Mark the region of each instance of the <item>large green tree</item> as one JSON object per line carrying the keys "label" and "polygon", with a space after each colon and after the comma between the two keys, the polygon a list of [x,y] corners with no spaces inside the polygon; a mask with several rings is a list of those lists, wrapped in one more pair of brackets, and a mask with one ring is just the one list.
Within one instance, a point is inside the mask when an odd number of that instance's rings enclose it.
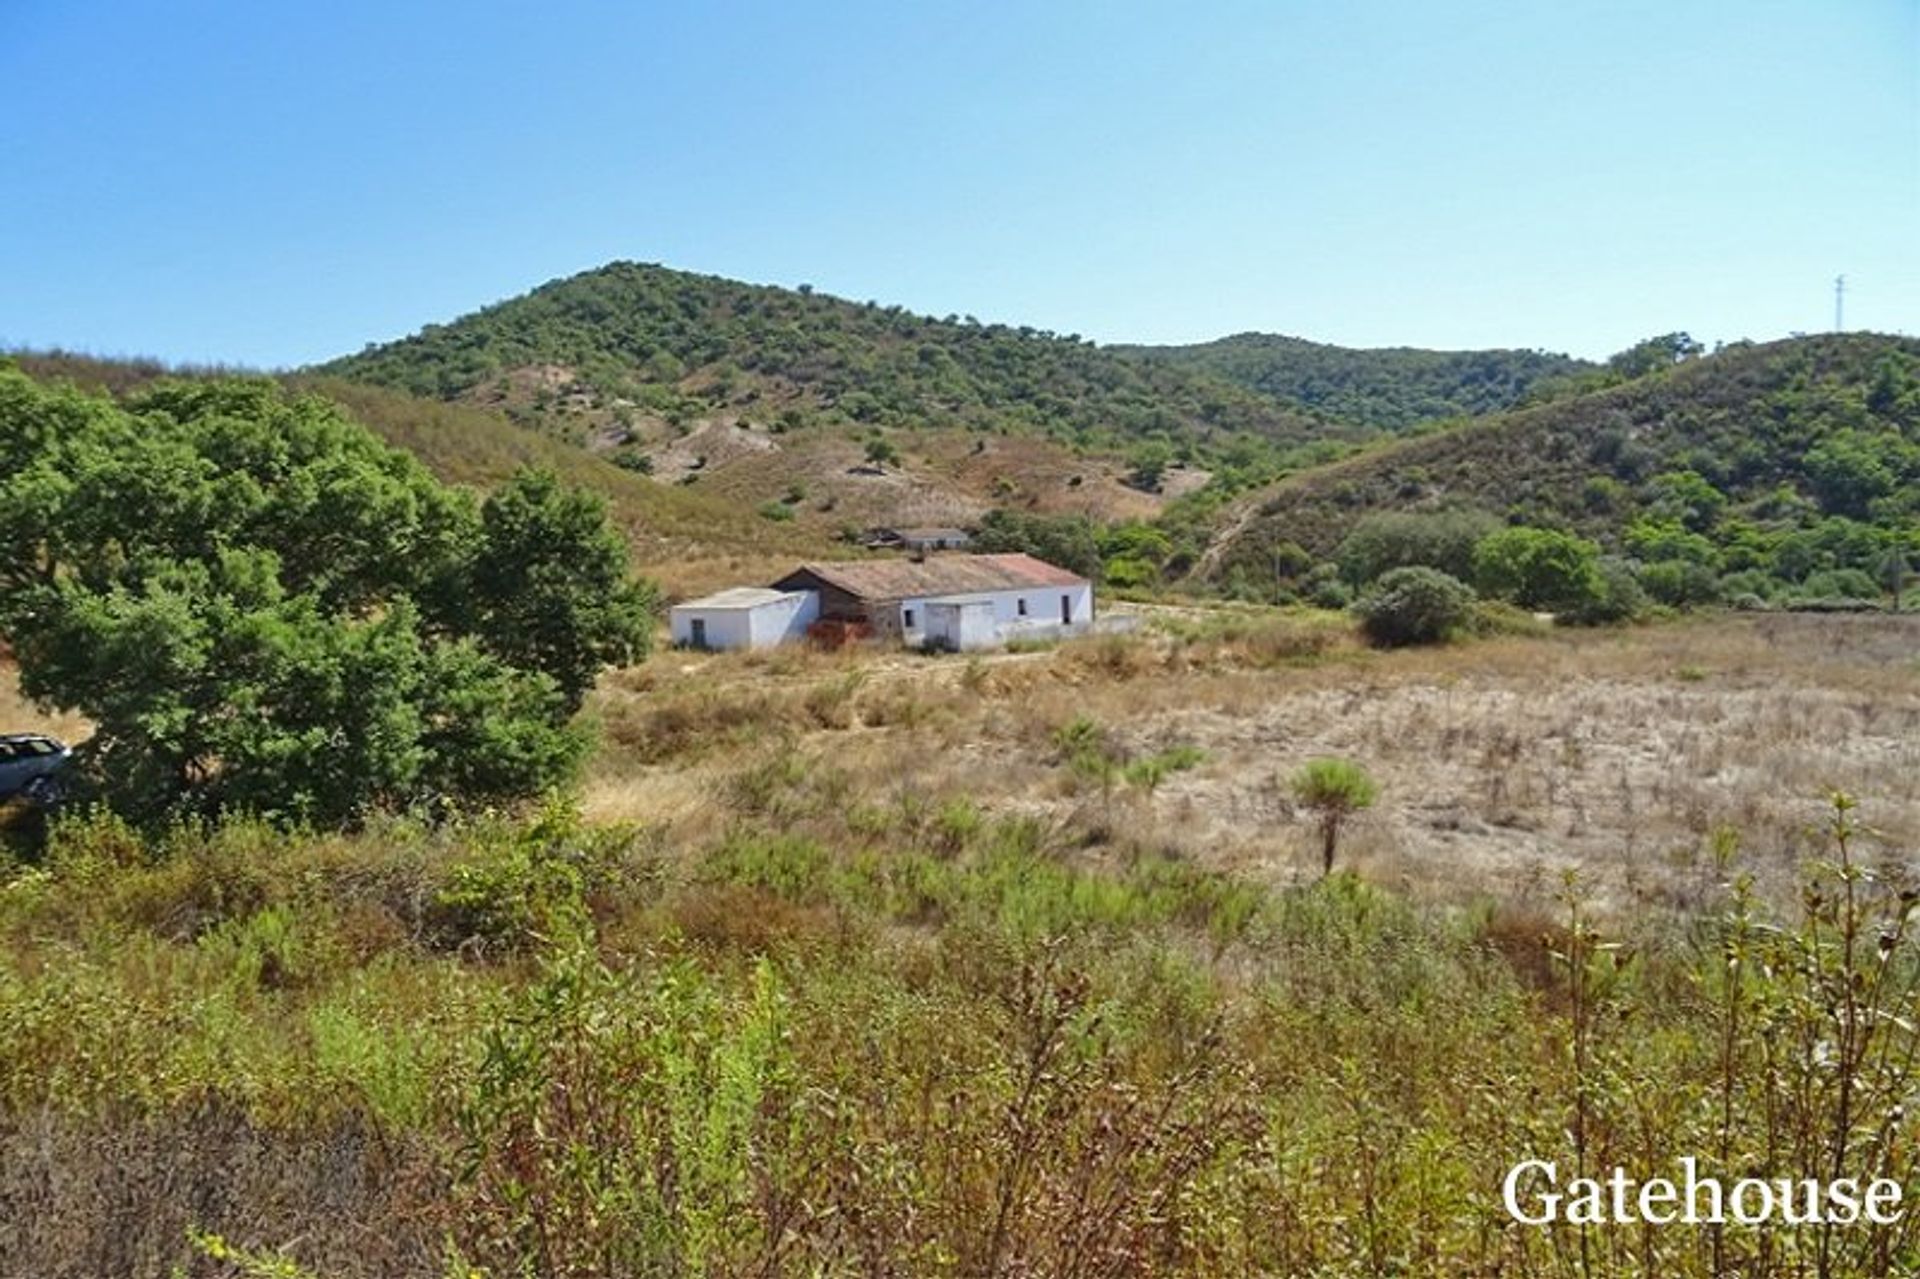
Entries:
{"label": "large green tree", "polygon": [[599,506],[539,474],[521,476],[485,502],[446,486],[319,398],[290,396],[265,379],[165,383],[123,404],[37,383],[0,367],[0,633],[15,649],[27,695],[94,721],[87,763],[105,798],[141,818],[238,808],[319,824],[347,823],[378,807],[518,798],[564,781],[583,751],[571,714],[603,665],[645,652],[654,593],[629,579],[625,550]]}

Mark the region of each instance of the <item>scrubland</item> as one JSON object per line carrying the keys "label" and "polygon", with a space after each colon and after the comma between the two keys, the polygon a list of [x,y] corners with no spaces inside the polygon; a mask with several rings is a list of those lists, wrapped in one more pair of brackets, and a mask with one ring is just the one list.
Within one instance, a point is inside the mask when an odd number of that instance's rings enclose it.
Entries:
{"label": "scrubland", "polygon": [[[802,652],[715,656],[670,653],[607,680],[599,707],[607,739],[584,799],[593,816],[667,821],[695,840],[726,820],[708,801],[719,778],[756,750],[827,759],[863,790],[930,796],[954,794],[1047,821],[1097,848],[1134,844],[1272,885],[1318,877],[1308,822],[1293,809],[1284,781],[1307,758],[1337,754],[1359,761],[1382,781],[1382,803],[1352,830],[1348,862],[1367,878],[1424,899],[1459,903],[1483,896],[1543,906],[1574,871],[1603,911],[1690,910],[1718,882],[1702,851],[1717,828],[1737,829],[1756,874],[1789,901],[1829,791],[1856,790],[1893,845],[1920,844],[1920,618],[1725,617],[1629,630],[1533,630],[1470,644],[1382,653],[1359,646],[1337,615],[1143,607],[1144,630],[1041,652],[966,659]],[[1093,792],[1060,763],[1056,732],[1082,716],[1096,724],[1119,758],[1193,746],[1206,758],[1156,785]]]}
{"label": "scrubland", "polygon": [[[1915,980],[1908,869],[1920,823],[1920,624],[1903,618],[1722,618],[1617,632],[1515,634],[1439,650],[1371,653],[1331,615],[1159,609],[1138,635],[974,659],[885,653],[663,654],[606,679],[591,706],[603,743],[576,799],[438,826],[387,820],[350,835],[290,835],[241,822],[143,836],[100,816],[71,818],[0,886],[0,1271],[7,1274],[620,1275],[1892,1275],[1920,1261],[1913,1227],[1519,1227],[1499,1205],[1500,1178],[1521,1157],[1667,1176],[1683,1154],[1729,1176],[1883,1175],[1914,1183]],[[1315,755],[1356,759],[1381,783],[1327,878],[1284,779]]]}

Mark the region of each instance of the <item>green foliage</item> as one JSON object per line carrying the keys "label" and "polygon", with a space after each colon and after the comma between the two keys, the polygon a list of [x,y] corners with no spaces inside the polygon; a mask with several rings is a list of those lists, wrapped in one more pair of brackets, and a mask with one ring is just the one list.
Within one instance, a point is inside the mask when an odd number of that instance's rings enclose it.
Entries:
{"label": "green foliage", "polygon": [[1810,574],[1793,593],[1796,599],[1812,601],[1877,601],[1886,593],[1881,583],[1872,576],[1857,569],[1823,569]]}
{"label": "green foliage", "polygon": [[[571,388],[603,404],[620,397],[681,417],[779,399],[785,430],[811,423],[857,423],[880,427],[955,426],[984,431],[1029,430],[1074,443],[1121,445],[1170,434],[1207,453],[1239,441],[1305,443],[1323,429],[1310,417],[1213,376],[1128,357],[1070,335],[914,315],[900,308],[850,302],[815,292],[755,286],[637,263],[617,262],[325,366],[323,372],[433,398],[455,399],[518,369],[565,368],[574,378]],[[566,400],[530,407],[531,419],[554,432],[566,429]]]}
{"label": "green foliage", "polygon": [[1704,347],[1687,333],[1677,332],[1646,339],[1611,357],[1607,366],[1609,370],[1627,378],[1642,377],[1668,369],[1679,363],[1698,358],[1704,353]]}
{"label": "green foliage", "polygon": [[1099,527],[1091,519],[1080,516],[1050,516],[996,508],[983,517],[974,533],[973,549],[983,553],[1026,553],[1094,580],[1101,578],[1103,561]]}
{"label": "green foliage", "polygon": [[1145,358],[1200,371],[1334,418],[1392,432],[1405,432],[1424,423],[1499,411],[1520,403],[1539,383],[1576,374],[1591,366],[1565,356],[1520,349],[1453,352],[1400,349],[1356,350],[1275,335],[1248,333],[1194,346],[1123,348]]}
{"label": "green foliage", "polygon": [[[1901,1226],[1593,1231],[1583,1265],[1579,1230],[1517,1228],[1488,1186],[1523,1157],[1666,1178],[1679,1148],[1719,1178],[1920,1177],[1906,1111],[1920,1049],[1912,884],[1868,842],[1852,800],[1837,795],[1788,909],[1768,904],[1729,830],[1704,836],[1702,881],[1723,886],[1673,931],[1631,919],[1606,932],[1570,879],[1555,917],[1505,906],[1424,907],[1350,874],[1279,890],[1137,846],[1086,858],[1042,822],[987,813],[965,801],[886,804],[818,839],[784,830],[791,810],[729,833],[707,859],[668,858],[650,879],[583,851],[573,819],[547,813],[534,826],[289,837],[240,823],[143,839],[110,819],[62,827],[46,866],[12,874],[0,892],[0,1107],[33,1121],[8,1150],[71,1176],[33,1184],[48,1228],[14,1233],[23,1272],[54,1272],[76,1256],[100,1274],[215,1264],[236,1274],[831,1274],[852,1254],[877,1273],[1076,1274],[1096,1237],[1116,1276],[1312,1273],[1785,1275],[1879,1275],[1907,1243]],[[499,910],[512,946],[461,946],[408,913],[454,889]],[[1301,806],[1348,820],[1378,793],[1348,761],[1317,761],[1301,771]],[[136,1211],[93,1217],[103,1187],[193,1208],[192,1232]],[[564,930],[514,923],[514,884],[564,906]],[[805,821],[848,806],[827,790]]]}
{"label": "green foliage", "polygon": [[899,463],[899,451],[892,442],[882,437],[875,437],[867,442],[864,452],[865,460],[872,465],[882,467]]}
{"label": "green foliage", "polygon": [[1497,518],[1486,512],[1468,508],[1434,513],[1385,512],[1368,516],[1356,523],[1335,554],[1345,579],[1354,586],[1364,586],[1392,569],[1414,566],[1433,568],[1464,581],[1473,577],[1475,549],[1483,539],[1501,526]]}
{"label": "green foliage", "polygon": [[1587,600],[1564,611],[1555,619],[1573,625],[1609,625],[1633,620],[1645,614],[1649,601],[1631,565],[1615,557],[1602,557],[1596,567],[1599,590]]}
{"label": "green foliage", "polygon": [[138,818],[242,808],[293,823],[348,824],[381,807],[510,799],[538,793],[570,776],[584,744],[566,720],[600,666],[645,648],[652,593],[627,581],[624,545],[607,528],[602,507],[538,472],[515,479],[479,508],[316,398],[287,396],[267,381],[160,382],[122,407],[67,389],[42,390],[17,372],[0,370],[0,410],[11,468],[1,480],[0,630],[15,650],[28,697],[85,714],[97,727],[85,764],[106,798]]}
{"label": "green foliage", "polygon": [[1166,469],[1174,461],[1173,449],[1163,440],[1151,440],[1133,449],[1130,455],[1131,467],[1127,481],[1135,487],[1150,492],[1157,492],[1160,488]]}
{"label": "green foliage", "polygon": [[1639,581],[1646,594],[1658,603],[1677,608],[1693,608],[1717,603],[1721,597],[1719,578],[1710,567],[1690,561],[1675,559],[1661,561],[1641,566],[1638,575]]}
{"label": "green foliage", "polygon": [[1363,631],[1374,644],[1391,647],[1442,642],[1458,633],[1471,622],[1476,597],[1470,586],[1437,569],[1415,566],[1392,569],[1375,581],[1354,607],[1360,617]]}
{"label": "green foliage", "polygon": [[1513,602],[1523,608],[1555,612],[1576,612],[1597,603],[1605,589],[1598,570],[1599,546],[1564,531],[1513,526],[1488,535],[1475,546],[1473,581],[1482,593]]}
{"label": "green foliage", "polygon": [[1339,832],[1351,816],[1372,806],[1378,795],[1378,786],[1362,767],[1353,761],[1339,758],[1316,758],[1305,763],[1289,780],[1289,788],[1297,802],[1314,813],[1319,823],[1322,842],[1323,873],[1331,874],[1334,866]]}
{"label": "green foliage", "polygon": [[604,504],[592,494],[564,487],[550,471],[523,472],[488,496],[481,510],[480,543],[462,579],[459,605],[484,647],[510,665],[544,673],[556,683],[569,710],[577,709],[599,672],[607,666],[629,664],[646,655],[659,602],[653,587],[630,578],[626,545],[608,525]]}
{"label": "green foliage", "polygon": [[1920,449],[1893,431],[1868,432],[1848,428],[1831,435],[1806,452],[1805,466],[1813,489],[1827,513],[1859,519],[1868,517],[1875,502],[1894,492],[1899,485],[1920,480]]}
{"label": "green foliage", "polygon": [[1656,477],[1649,486],[1652,494],[1651,513],[1655,519],[1674,519],[1691,532],[1703,533],[1713,526],[1727,502],[1726,495],[1694,470],[1681,470],[1665,473]]}
{"label": "green foliage", "polygon": [[1711,539],[1687,529],[1677,521],[1643,518],[1631,524],[1626,530],[1624,540],[1626,549],[1640,559],[1652,561],[1679,561],[1716,569],[1722,562],[1722,552]]}
{"label": "green foliage", "polygon": [[1415,502],[1499,509],[1513,522],[1562,529],[1646,564],[1684,559],[1718,574],[1758,568],[1788,586],[1823,568],[1854,568],[1878,576],[1889,549],[1920,547],[1920,392],[1920,341],[1862,334],[1821,336],[1675,359],[1675,345],[1660,344],[1657,374],[1601,384],[1525,409],[1379,448],[1359,457],[1283,480],[1207,555],[1208,576],[1219,585],[1268,574],[1270,549],[1285,540],[1325,556],[1374,519]]}

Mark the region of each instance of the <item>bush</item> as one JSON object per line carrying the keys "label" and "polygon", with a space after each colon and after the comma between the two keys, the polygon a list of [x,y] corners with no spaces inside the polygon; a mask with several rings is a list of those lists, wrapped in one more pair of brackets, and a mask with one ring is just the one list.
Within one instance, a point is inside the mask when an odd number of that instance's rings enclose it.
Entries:
{"label": "bush", "polygon": [[1481,599],[1474,605],[1470,627],[1473,633],[1480,636],[1516,635],[1521,636],[1537,636],[1549,633],[1552,627],[1534,614],[1504,601]]}
{"label": "bush", "polygon": [[1719,582],[1712,569],[1702,564],[1684,560],[1668,560],[1642,567],[1639,573],[1639,580],[1646,593],[1659,603],[1676,608],[1690,608],[1711,605],[1721,600]]}
{"label": "bush", "polygon": [[1623,561],[1609,558],[1601,560],[1596,569],[1600,588],[1597,594],[1584,604],[1560,614],[1558,620],[1569,625],[1605,625],[1634,620],[1646,612],[1650,601],[1629,565]]}
{"label": "bush", "polygon": [[1320,830],[1324,873],[1332,873],[1340,830],[1350,816],[1371,806],[1377,797],[1377,785],[1367,772],[1355,762],[1339,758],[1317,758],[1306,763],[1290,780],[1290,788],[1296,800],[1315,814]]}
{"label": "bush", "polygon": [[1793,593],[1797,600],[1846,600],[1865,601],[1876,600],[1882,593],[1880,585],[1869,574],[1857,569],[1830,569],[1812,573]]}
{"label": "bush", "polygon": [[1415,566],[1393,570],[1381,576],[1355,607],[1369,640],[1385,647],[1441,642],[1469,624],[1477,597],[1472,589],[1458,579],[1436,569]]}
{"label": "bush", "polygon": [[1336,566],[1330,563],[1317,566],[1304,582],[1305,598],[1314,606],[1327,609],[1345,609],[1353,603],[1353,592],[1341,578]]}
{"label": "bush", "polygon": [[1752,597],[1762,604],[1779,597],[1786,587],[1778,578],[1762,569],[1746,569],[1723,575],[1719,582],[1719,592],[1724,599],[1736,603],[1736,607],[1745,607],[1736,602],[1747,597]]}
{"label": "bush", "polygon": [[1473,557],[1474,585],[1484,594],[1509,600],[1523,608],[1572,613],[1595,605],[1605,591],[1598,569],[1599,549],[1594,543],[1562,531],[1514,526],[1488,535],[1475,546]]}
{"label": "bush", "polygon": [[1420,566],[1438,569],[1460,580],[1472,574],[1475,548],[1483,538],[1501,526],[1496,517],[1481,510],[1463,509],[1436,513],[1389,513],[1369,516],[1358,523],[1337,550],[1336,557],[1343,575],[1355,586],[1365,585],[1395,568]]}

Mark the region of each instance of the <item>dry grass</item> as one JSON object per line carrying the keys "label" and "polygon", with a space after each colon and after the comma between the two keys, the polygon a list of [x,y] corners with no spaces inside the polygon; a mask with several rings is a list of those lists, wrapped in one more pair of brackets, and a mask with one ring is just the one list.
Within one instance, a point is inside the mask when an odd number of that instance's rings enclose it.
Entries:
{"label": "dry grass", "polygon": [[71,743],[82,741],[91,735],[91,725],[80,716],[58,712],[49,712],[33,706],[19,691],[17,669],[9,662],[0,659],[0,733],[21,732],[44,732]]}
{"label": "dry grass", "polygon": [[[1720,826],[1737,828],[1766,888],[1788,892],[1830,787],[1855,791],[1891,848],[1920,844],[1920,619],[1844,617],[1721,618],[1640,630],[1506,638],[1446,649],[1380,654],[1362,649],[1326,618],[1238,612],[1183,621],[1174,634],[1087,640],[1046,652],[975,659],[791,651],[712,658],[667,653],[610,681],[599,702],[609,738],[588,790],[590,814],[667,822],[686,835],[725,824],[711,798],[727,777],[771,750],[830,760],[856,790],[971,796],[985,807],[1075,826],[1091,847],[1152,847],[1284,883],[1317,875],[1305,816],[1296,813],[1281,781],[1306,758],[1332,754],[1357,759],[1381,781],[1381,803],[1353,826],[1342,857],[1371,877],[1445,900],[1491,895],[1525,910],[1545,905],[1571,869],[1613,910],[1691,908],[1717,886],[1706,843]],[[1081,715],[1101,724],[1122,755],[1136,758],[1184,745],[1207,752],[1203,766],[1169,777],[1149,796],[1126,786],[1101,796],[1063,767],[1053,734]]]}

